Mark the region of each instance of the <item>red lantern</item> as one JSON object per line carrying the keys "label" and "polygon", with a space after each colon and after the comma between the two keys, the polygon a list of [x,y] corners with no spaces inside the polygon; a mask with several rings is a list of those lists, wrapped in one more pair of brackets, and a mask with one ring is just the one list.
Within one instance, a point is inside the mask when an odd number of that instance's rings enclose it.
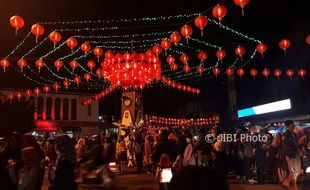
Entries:
{"label": "red lantern", "polygon": [[178,65],[176,63],[172,63],[171,65],[170,63],[170,67],[172,71],[174,71],[178,69]]}
{"label": "red lantern", "polygon": [[88,42],[84,42],[81,46],[81,50],[84,52],[84,56],[86,56],[87,52],[89,52],[91,49],[91,47],[89,43]]}
{"label": "red lantern", "polygon": [[53,85],[53,87],[56,92],[58,92],[58,90],[60,87],[60,86],[56,81]]}
{"label": "red lantern", "polygon": [[40,59],[35,62],[37,69],[38,67],[38,72],[40,73],[41,68],[45,65],[44,61],[41,59]]}
{"label": "red lantern", "polygon": [[201,37],[203,37],[203,31],[207,24],[208,24],[208,20],[207,17],[201,15],[196,18],[194,24],[195,22],[195,26],[201,30]]}
{"label": "red lantern", "polygon": [[267,49],[267,45],[263,43],[259,43],[256,47],[256,49],[260,54],[261,52],[262,58],[264,53]]}
{"label": "red lantern", "polygon": [[186,38],[187,42],[187,45],[189,43],[188,38],[192,35],[193,31],[191,27],[192,26],[186,25],[184,25],[181,29],[181,34]]}
{"label": "red lantern", "polygon": [[217,58],[222,62],[222,60],[226,57],[226,53],[225,50],[221,49],[219,49],[216,53]]}
{"label": "red lantern", "polygon": [[41,92],[40,88],[38,87],[34,89],[34,92],[37,97]]}
{"label": "red lantern", "polygon": [[239,69],[238,68],[236,72],[238,76],[239,75],[242,79],[242,77],[245,73],[244,69],[240,68]]}
{"label": "red lantern", "polygon": [[218,4],[219,5],[217,5],[214,7],[212,12],[214,17],[218,19],[219,21],[220,26],[221,24],[222,19],[226,16],[227,12],[227,11],[226,7]]}
{"label": "red lantern", "polygon": [[7,59],[2,59],[0,63],[5,73],[7,67],[9,67],[10,63]]}
{"label": "red lantern", "polygon": [[63,68],[63,62],[59,59],[54,62],[54,66],[57,68],[57,72],[59,72],[59,70],[62,66]]}
{"label": "red lantern", "polygon": [[94,61],[90,60],[87,62],[88,69],[89,68],[91,71],[92,73],[92,69],[96,66],[96,63]]}
{"label": "red lantern", "polygon": [[187,64],[187,63],[189,60],[189,56],[185,54],[182,54],[179,59],[180,59],[181,62],[185,64]]}
{"label": "red lantern", "polygon": [[167,54],[167,50],[171,47],[171,43],[168,39],[164,39],[163,41],[162,39],[161,46],[165,51]]}
{"label": "red lantern", "polygon": [[264,68],[262,72],[262,75],[266,77],[267,78],[270,74],[270,70],[266,68]]}
{"label": "red lantern", "polygon": [[54,43],[54,49],[56,45],[56,43],[60,42],[62,38],[60,33],[55,31],[54,31],[52,32],[51,32],[49,36],[50,40]]}
{"label": "red lantern", "polygon": [[206,52],[204,51],[200,51],[198,54],[198,59],[200,59],[201,63],[201,64],[206,60],[208,56]]}
{"label": "red lantern", "polygon": [[72,68],[72,72],[74,72],[74,71],[79,65],[79,64],[76,60],[72,60],[70,63],[70,67]]}
{"label": "red lantern", "polygon": [[245,5],[249,3],[249,0],[234,0],[234,2],[236,5],[241,7],[242,11],[242,16],[244,16],[244,9]]}
{"label": "red lantern", "polygon": [[204,71],[204,67],[201,65],[200,64],[197,68],[197,73],[199,73],[201,75]]}
{"label": "red lantern", "polygon": [[309,46],[310,44],[310,34],[306,36],[305,41]]}
{"label": "red lantern", "polygon": [[8,96],[8,97],[10,100],[11,103],[14,98],[14,94],[11,92]]}
{"label": "red lantern", "polygon": [[282,39],[279,43],[279,47],[284,50],[285,55],[288,48],[289,48],[291,44],[289,40],[287,39]]}
{"label": "red lantern", "polygon": [[111,52],[110,50],[105,53],[105,58],[108,59],[112,59],[114,57],[114,53],[113,55],[112,50]]}
{"label": "red lantern", "polygon": [[27,99],[29,99],[30,95],[31,97],[32,91],[28,89],[28,91],[27,89],[25,93],[27,97]]}
{"label": "red lantern", "polygon": [[170,37],[170,41],[175,44],[176,47],[179,42],[180,42],[181,38],[180,34],[177,32],[173,32]]}
{"label": "red lantern", "polygon": [[17,15],[15,15],[11,17],[10,20],[10,24],[14,29],[15,27],[15,36],[17,35],[17,31],[24,26],[24,19],[21,17]]}
{"label": "red lantern", "polygon": [[282,71],[279,69],[275,69],[274,71],[274,75],[279,79],[280,75],[281,77]]}
{"label": "red lantern", "polygon": [[255,78],[258,72],[256,69],[251,69],[250,71],[250,75],[254,77]]}
{"label": "red lantern", "polygon": [[63,81],[63,85],[65,86],[66,90],[67,90],[70,85],[70,82],[68,80],[64,80],[66,81]]}
{"label": "red lantern", "polygon": [[230,77],[234,74],[234,69],[230,68],[227,68],[226,70],[226,74],[229,78]]}
{"label": "red lantern", "polygon": [[290,69],[289,68],[286,72],[286,75],[291,78],[294,74],[294,70]]}
{"label": "red lantern", "polygon": [[170,55],[168,56],[167,56],[166,60],[169,65],[173,64],[175,61],[175,60],[174,56]]}
{"label": "red lantern", "polygon": [[99,63],[99,58],[103,55],[103,51],[102,48],[98,47],[96,47],[93,52],[94,52],[94,54],[97,58]]}
{"label": "red lantern", "polygon": [[78,76],[77,75],[74,79],[74,81],[77,85],[78,86],[81,81],[81,78]]}
{"label": "red lantern", "polygon": [[44,92],[47,96],[47,94],[50,90],[50,87],[48,86],[44,86],[43,89]]}
{"label": "red lantern", "polygon": [[96,73],[97,77],[101,78],[101,69],[99,67],[96,71]]}
{"label": "red lantern", "polygon": [[162,49],[160,45],[155,45],[152,50],[157,56],[162,53]]}
{"label": "red lantern", "polygon": [[17,92],[16,95],[19,100],[21,99],[22,95],[22,93],[21,92]]}
{"label": "red lantern", "polygon": [[71,53],[73,51],[73,47],[74,49],[77,45],[77,40],[73,37],[69,37],[71,38],[68,38],[66,42],[67,46],[71,49]]}
{"label": "red lantern", "polygon": [[25,60],[22,58],[18,60],[18,63],[17,61],[19,68],[20,66],[21,72],[23,72],[23,69],[26,65],[27,67],[27,63],[26,60]]}
{"label": "red lantern", "polygon": [[91,78],[91,74],[89,73],[85,73],[84,75],[84,79],[88,82]]}
{"label": "red lantern", "polygon": [[304,78],[304,77],[306,74],[306,70],[304,69],[299,69],[298,71],[298,75],[303,78]]}
{"label": "red lantern", "polygon": [[36,37],[36,44],[38,40],[39,35],[40,36],[43,35],[44,31],[44,27],[38,23],[33,25],[32,25],[31,29],[32,35],[33,33]]}
{"label": "red lantern", "polygon": [[247,50],[243,47],[239,45],[235,50],[236,55],[240,57],[241,59],[242,62],[242,58],[246,51]]}
{"label": "red lantern", "polygon": [[213,68],[212,73],[213,71],[213,74],[217,77],[220,73],[220,69],[218,67],[214,67],[216,68]]}
{"label": "red lantern", "polygon": [[186,63],[183,67],[183,71],[186,73],[189,73],[191,69],[191,67],[187,64]]}

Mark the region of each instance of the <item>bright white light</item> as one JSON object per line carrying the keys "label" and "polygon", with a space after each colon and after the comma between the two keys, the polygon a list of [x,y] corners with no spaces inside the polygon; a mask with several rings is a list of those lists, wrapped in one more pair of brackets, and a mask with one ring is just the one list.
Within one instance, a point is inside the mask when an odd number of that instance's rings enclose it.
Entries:
{"label": "bright white light", "polygon": [[306,173],[310,173],[310,167],[307,167],[306,169]]}
{"label": "bright white light", "polygon": [[253,107],[254,110],[257,115],[261,114],[266,113],[274,112],[284,110],[291,109],[291,103],[290,99],[286,99],[286,100],[279,101],[266,104],[258,106]]}

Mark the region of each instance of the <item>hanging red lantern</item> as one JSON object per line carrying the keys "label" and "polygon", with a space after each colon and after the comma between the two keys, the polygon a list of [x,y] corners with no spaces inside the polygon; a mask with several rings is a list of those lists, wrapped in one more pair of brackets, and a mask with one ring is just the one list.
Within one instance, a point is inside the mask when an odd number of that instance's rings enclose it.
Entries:
{"label": "hanging red lantern", "polygon": [[218,19],[219,21],[220,26],[221,24],[222,19],[226,16],[227,12],[227,11],[226,7],[221,5],[217,4],[213,9],[212,13],[214,17]]}
{"label": "hanging red lantern", "polygon": [[111,52],[113,51],[108,50],[105,54],[105,58],[107,59],[111,59],[110,60],[114,57],[114,54]]}
{"label": "hanging red lantern", "polygon": [[217,49],[216,55],[219,61],[220,59],[221,63],[222,61],[226,56],[226,54],[225,50],[221,49],[219,49],[218,51]]}
{"label": "hanging red lantern", "polygon": [[100,78],[101,78],[101,69],[99,67],[96,71],[96,76]]}
{"label": "hanging red lantern", "polygon": [[234,69],[230,68],[227,68],[226,70],[226,74],[229,78],[230,77],[234,74]]}
{"label": "hanging red lantern", "polygon": [[38,23],[33,25],[32,25],[31,29],[32,35],[33,33],[36,37],[36,43],[37,43],[39,36],[43,35],[44,31],[44,27],[40,24]]}
{"label": "hanging red lantern", "polygon": [[266,77],[267,78],[270,74],[270,70],[266,68],[264,68],[262,72],[262,75]]}
{"label": "hanging red lantern", "polygon": [[56,67],[58,73],[59,71],[59,69],[63,67],[63,62],[59,59],[54,62],[54,66]]}
{"label": "hanging red lantern", "polygon": [[21,17],[17,15],[15,15],[11,17],[10,20],[10,24],[14,29],[15,27],[15,36],[17,35],[17,31],[24,26],[24,19]]}
{"label": "hanging red lantern", "polygon": [[18,63],[17,61],[19,68],[20,66],[21,72],[23,72],[23,69],[26,65],[27,67],[27,63],[26,60],[25,60],[22,58],[18,60]]}
{"label": "hanging red lantern", "polygon": [[254,69],[250,69],[250,75],[254,77],[255,78],[258,72],[257,70],[253,68]]}
{"label": "hanging red lantern", "polygon": [[236,73],[238,73],[236,74],[240,76],[239,77],[243,78],[241,77],[245,74],[245,70],[241,68],[240,68],[238,69],[237,69]]}
{"label": "hanging red lantern", "polygon": [[21,92],[17,92],[16,95],[16,96],[18,99],[19,101],[21,99],[22,95],[22,93]]}
{"label": "hanging red lantern", "polygon": [[291,78],[294,74],[294,70],[293,69],[289,69],[286,71],[286,75]]}
{"label": "hanging red lantern", "polygon": [[91,71],[91,73],[93,69],[96,65],[96,63],[94,61],[90,60],[87,62],[88,69],[89,68]]}
{"label": "hanging red lantern", "polygon": [[152,50],[157,56],[162,53],[162,49],[160,45],[155,45]]}
{"label": "hanging red lantern", "polygon": [[85,73],[84,75],[84,79],[88,82],[91,78],[91,74],[89,73]]}
{"label": "hanging red lantern", "polygon": [[187,44],[189,43],[188,38],[192,35],[193,31],[192,27],[188,25],[184,25],[181,29],[181,34],[186,38]]}
{"label": "hanging red lantern", "polygon": [[246,51],[247,50],[243,47],[239,45],[235,50],[236,55],[240,57],[241,59],[242,62],[242,58]]}
{"label": "hanging red lantern", "polygon": [[77,45],[77,40],[73,37],[69,37],[71,38],[68,38],[66,42],[67,46],[71,49],[71,52],[73,52],[73,50]]}
{"label": "hanging red lantern", "polygon": [[60,42],[62,38],[60,33],[55,31],[54,31],[50,33],[49,37],[52,42],[53,42],[54,46],[55,49],[56,43]]}
{"label": "hanging red lantern", "polygon": [[263,43],[259,43],[256,47],[256,52],[257,50],[260,54],[261,53],[263,59],[263,55],[264,53],[267,49],[267,45]]}
{"label": "hanging red lantern", "polygon": [[244,16],[244,10],[245,4],[246,6],[249,2],[249,0],[234,0],[234,2],[236,5],[241,7],[242,11],[242,16]]}
{"label": "hanging red lantern", "polygon": [[34,89],[34,93],[37,97],[41,92],[41,91],[39,87],[38,87]]}
{"label": "hanging red lantern", "polygon": [[304,69],[299,69],[298,71],[298,75],[303,78],[304,78],[306,74],[306,70]]}
{"label": "hanging red lantern", "polygon": [[167,52],[167,50],[171,47],[171,43],[168,39],[164,39],[163,41],[162,39],[161,46],[165,51],[166,54]]}
{"label": "hanging red lantern", "polygon": [[40,73],[41,68],[45,65],[44,61],[41,59],[40,59],[35,62],[37,69],[38,67],[38,72]]}
{"label": "hanging red lantern", "polygon": [[12,92],[8,95],[8,99],[10,100],[11,103],[14,98],[15,97],[13,93]]}
{"label": "hanging red lantern", "polygon": [[199,65],[197,68],[197,74],[198,72],[201,76],[204,71],[204,69],[203,65]]}
{"label": "hanging red lantern", "polygon": [[70,81],[66,80],[65,81],[64,79],[63,84],[66,89],[67,90],[70,85]]}
{"label": "hanging red lantern", "polygon": [[196,27],[200,29],[201,31],[201,37],[203,37],[203,31],[206,26],[207,26],[208,22],[208,21],[207,17],[200,15],[195,19],[195,20],[194,22]]}
{"label": "hanging red lantern", "polygon": [[93,51],[94,55],[97,57],[98,61],[98,63],[100,58],[103,54],[103,52],[102,48],[98,47],[96,47]]}
{"label": "hanging red lantern", "polygon": [[218,67],[214,67],[216,68],[213,68],[212,73],[213,71],[213,74],[217,77],[220,73],[220,69]]}
{"label": "hanging red lantern", "polygon": [[198,59],[200,60],[201,64],[206,60],[208,56],[206,52],[204,51],[200,51],[198,54]]}
{"label": "hanging red lantern", "polygon": [[0,63],[2,68],[3,68],[4,72],[5,72],[7,67],[9,67],[10,63],[7,59],[2,59]]}
{"label": "hanging red lantern", "polygon": [[282,39],[279,43],[279,47],[284,50],[285,55],[288,48],[289,48],[291,44],[289,40],[287,39]]}
{"label": "hanging red lantern", "polygon": [[81,83],[81,78],[78,76],[77,75],[74,79],[74,83],[75,82],[77,86]]}
{"label": "hanging red lantern", "polygon": [[71,68],[72,68],[72,72],[74,72],[74,71],[79,65],[79,63],[75,60],[73,60],[69,63]]}
{"label": "hanging red lantern", "polygon": [[91,49],[91,47],[89,43],[88,42],[84,42],[81,46],[81,50],[84,52],[84,56],[86,56],[86,55]]}
{"label": "hanging red lantern", "polygon": [[309,46],[310,44],[310,34],[306,36],[305,41]]}
{"label": "hanging red lantern", "polygon": [[27,98],[28,100],[30,96],[31,96],[32,92],[32,91],[28,89],[28,91],[27,89],[25,93]]}
{"label": "hanging red lantern", "polygon": [[174,43],[175,46],[177,46],[177,44],[181,41],[181,37],[179,33],[177,32],[173,32],[170,36],[170,40],[173,44]]}
{"label": "hanging red lantern", "polygon": [[173,64],[175,61],[175,60],[174,56],[170,55],[168,56],[167,56],[166,60],[169,65]]}
{"label": "hanging red lantern", "polygon": [[44,86],[43,89],[44,92],[47,96],[47,94],[50,90],[50,87],[48,86]]}
{"label": "hanging red lantern", "polygon": [[275,69],[274,71],[274,75],[279,79],[282,73],[283,72],[279,69]]}
{"label": "hanging red lantern", "polygon": [[53,87],[56,93],[57,91],[58,93],[58,89],[60,88],[60,86],[56,81],[53,85]]}
{"label": "hanging red lantern", "polygon": [[180,59],[179,57],[180,61],[184,64],[188,64],[187,63],[189,60],[189,56],[183,53],[180,57]]}
{"label": "hanging red lantern", "polygon": [[183,71],[186,73],[189,73],[191,69],[191,67],[187,64],[186,63],[183,67]]}
{"label": "hanging red lantern", "polygon": [[174,71],[178,69],[178,65],[176,63],[172,63],[171,65],[170,63],[170,68],[173,72]]}

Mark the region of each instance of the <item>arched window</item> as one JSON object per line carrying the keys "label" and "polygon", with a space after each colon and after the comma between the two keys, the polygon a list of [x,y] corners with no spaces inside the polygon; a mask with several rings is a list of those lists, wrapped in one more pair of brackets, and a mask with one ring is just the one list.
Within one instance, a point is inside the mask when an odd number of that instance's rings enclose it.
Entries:
{"label": "arched window", "polygon": [[69,120],[69,99],[65,98],[63,101],[63,120]]}
{"label": "arched window", "polygon": [[47,120],[51,120],[52,118],[52,105],[53,101],[52,98],[48,97],[50,98],[47,98],[46,103],[46,118]]}
{"label": "arched window", "polygon": [[61,99],[60,98],[56,98],[55,100],[54,115],[54,119],[56,120],[60,120],[61,118],[60,119],[61,113]]}
{"label": "arched window", "polygon": [[71,102],[71,120],[77,120],[77,100],[76,99],[72,99]]}
{"label": "arched window", "polygon": [[44,103],[44,98],[42,97],[38,97],[37,102],[37,119],[43,119],[43,115]]}

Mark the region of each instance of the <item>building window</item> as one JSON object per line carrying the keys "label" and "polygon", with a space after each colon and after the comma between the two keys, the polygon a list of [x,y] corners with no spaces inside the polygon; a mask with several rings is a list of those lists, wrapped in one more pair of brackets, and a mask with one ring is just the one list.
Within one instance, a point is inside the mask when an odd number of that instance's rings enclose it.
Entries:
{"label": "building window", "polygon": [[52,98],[48,97],[50,98],[47,98],[46,103],[46,119],[48,120],[52,120],[52,105],[53,101]]}
{"label": "building window", "polygon": [[54,115],[54,119],[56,120],[60,120],[61,118],[60,119],[61,113],[61,99],[60,98],[56,98],[55,100]]}
{"label": "building window", "polygon": [[71,120],[77,120],[77,100],[76,99],[72,99],[71,102]]}
{"label": "building window", "polygon": [[42,97],[38,97],[37,102],[37,119],[42,120],[43,119],[43,115],[44,103],[44,98]]}
{"label": "building window", "polygon": [[87,114],[90,118],[92,114],[92,109],[91,105],[88,105],[87,110]]}
{"label": "building window", "polygon": [[66,97],[63,101],[63,120],[69,120],[69,101]]}

